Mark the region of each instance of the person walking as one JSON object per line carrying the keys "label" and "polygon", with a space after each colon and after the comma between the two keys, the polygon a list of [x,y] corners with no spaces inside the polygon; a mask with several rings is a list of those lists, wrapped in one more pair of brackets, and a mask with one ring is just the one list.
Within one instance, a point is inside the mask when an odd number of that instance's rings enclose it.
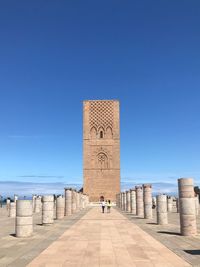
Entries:
{"label": "person walking", "polygon": [[112,201],[108,200],[107,205],[107,213],[110,213],[111,209],[111,202]]}
{"label": "person walking", "polygon": [[104,213],[106,204],[104,200],[101,202],[102,212],[103,213]]}

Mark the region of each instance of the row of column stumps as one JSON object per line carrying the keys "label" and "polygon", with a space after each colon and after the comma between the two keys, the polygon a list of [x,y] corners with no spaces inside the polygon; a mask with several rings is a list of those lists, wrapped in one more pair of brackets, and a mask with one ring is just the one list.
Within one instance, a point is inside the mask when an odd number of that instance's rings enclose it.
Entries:
{"label": "row of column stumps", "polygon": [[145,219],[152,219],[152,208],[156,207],[157,223],[159,225],[164,225],[168,224],[168,213],[173,211],[174,203],[175,203],[177,211],[180,215],[180,231],[181,235],[186,236],[192,236],[197,234],[196,216],[199,214],[199,197],[195,196],[193,178],[179,178],[178,181],[178,198],[177,198],[163,194],[158,195],[155,197],[152,196],[152,188],[151,184],[146,184],[135,186],[135,188],[128,190],[117,195],[117,205],[121,210],[132,214]]}
{"label": "row of column stumps", "polygon": [[6,204],[8,212],[9,217],[15,218],[15,236],[22,238],[31,236],[33,233],[33,213],[41,213],[41,217],[42,225],[52,225],[54,222],[54,211],[56,208],[56,219],[60,220],[64,218],[64,216],[69,216],[84,209],[88,206],[89,202],[89,197],[86,195],[71,188],[65,188],[65,196],[60,195],[55,198],[54,195],[36,196],[35,194],[32,198],[32,200],[18,200],[17,197],[14,197],[14,202],[12,202],[8,198]]}

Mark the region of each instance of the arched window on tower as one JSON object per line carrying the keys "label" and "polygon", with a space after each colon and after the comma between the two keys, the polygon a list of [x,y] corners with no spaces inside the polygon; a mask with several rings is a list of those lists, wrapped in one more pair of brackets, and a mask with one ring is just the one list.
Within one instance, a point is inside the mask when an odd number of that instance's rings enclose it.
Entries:
{"label": "arched window on tower", "polygon": [[99,139],[103,139],[105,134],[103,126],[102,128],[101,126],[98,130],[98,137]]}
{"label": "arched window on tower", "polygon": [[100,137],[102,140],[103,136],[103,131],[100,131]]}

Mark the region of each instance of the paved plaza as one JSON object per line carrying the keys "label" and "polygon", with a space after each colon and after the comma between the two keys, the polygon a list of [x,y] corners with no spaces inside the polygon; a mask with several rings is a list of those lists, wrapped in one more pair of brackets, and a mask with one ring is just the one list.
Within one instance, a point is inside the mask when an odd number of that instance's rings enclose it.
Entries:
{"label": "paved plaza", "polygon": [[[184,236],[180,235],[179,213],[177,213],[176,208],[173,208],[172,212],[168,212],[168,225],[157,225],[156,220],[156,209],[153,210],[153,218],[151,219],[145,220],[126,212],[123,212],[123,216],[124,215],[135,224],[136,224],[146,232],[159,241],[171,250],[181,257],[187,261],[193,266],[200,267],[200,235],[192,236]],[[199,234],[200,232],[200,214],[197,217],[197,228]]]}
{"label": "paved plaza", "polygon": [[34,231],[33,236],[26,238],[17,238],[14,236],[15,230],[15,218],[8,217],[8,213],[5,207],[0,209],[0,267],[24,267],[37,256],[46,248],[53,242],[64,232],[71,227],[71,225],[77,222],[86,212],[86,210],[74,214],[61,220],[55,220],[53,225],[49,226],[42,226],[41,213],[37,213],[33,215],[34,227]]}
{"label": "paved plaza", "polygon": [[161,267],[179,267],[190,266],[189,264],[167,248],[121,214],[116,210],[112,210],[112,214],[102,214],[98,207],[94,207],[88,211],[88,213],[63,233],[61,237],[53,243],[29,264],[28,267],[34,267],[73,266],[94,267],[98,266],[105,267],[117,266],[126,267],[151,267],[156,266]]}
{"label": "paved plaza", "polygon": [[[155,219],[149,220],[141,219],[126,212],[122,213],[113,208],[111,213],[102,214],[99,207],[93,207],[86,210],[59,221],[55,220],[55,223],[51,226],[41,226],[41,214],[34,214],[34,233],[32,237],[28,238],[18,238],[14,237],[14,219],[7,217],[6,208],[0,209],[0,267],[21,267],[25,266],[32,267],[59,267],[64,266],[96,267],[94,266],[105,267],[117,266],[126,267],[148,267],[152,266],[163,267],[171,267],[200,266],[200,253],[196,253],[200,239],[198,235],[195,237],[184,237],[179,235],[178,219],[178,215],[175,211],[169,214],[169,224],[166,226],[159,226],[155,224]],[[195,253],[187,253],[187,251],[193,252]]]}

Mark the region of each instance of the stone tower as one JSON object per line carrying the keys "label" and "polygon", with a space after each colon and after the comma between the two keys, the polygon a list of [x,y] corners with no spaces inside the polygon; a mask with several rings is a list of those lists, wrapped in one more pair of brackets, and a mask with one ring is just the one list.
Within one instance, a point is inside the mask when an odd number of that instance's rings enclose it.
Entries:
{"label": "stone tower", "polygon": [[89,195],[90,201],[98,201],[102,197],[114,201],[116,200],[116,196],[120,191],[120,138],[119,115],[119,101],[111,100],[93,100],[91,101],[84,101],[83,106],[83,165],[84,185],[83,189],[85,193]]}

